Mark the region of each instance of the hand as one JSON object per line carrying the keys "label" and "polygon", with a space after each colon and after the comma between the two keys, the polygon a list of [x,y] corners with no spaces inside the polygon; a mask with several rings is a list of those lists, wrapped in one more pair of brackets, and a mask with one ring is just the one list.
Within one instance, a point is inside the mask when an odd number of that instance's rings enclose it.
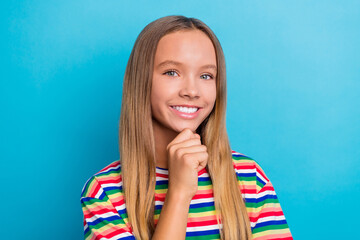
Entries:
{"label": "hand", "polygon": [[196,193],[198,188],[198,171],[202,170],[206,166],[208,159],[208,155],[206,146],[201,144],[200,136],[194,133],[189,129],[185,129],[180,133],[179,133],[173,141],[167,145],[169,173],[169,181],[168,194],[172,194],[190,201]]}

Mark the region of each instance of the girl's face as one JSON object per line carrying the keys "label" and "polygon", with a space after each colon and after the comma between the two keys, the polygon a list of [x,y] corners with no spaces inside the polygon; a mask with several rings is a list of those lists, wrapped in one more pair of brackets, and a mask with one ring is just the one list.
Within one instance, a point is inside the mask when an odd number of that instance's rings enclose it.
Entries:
{"label": "girl's face", "polygon": [[214,47],[211,41],[206,34],[199,30],[183,30],[168,34],[161,38],[158,44],[154,60],[154,64],[151,94],[151,105],[153,120],[154,132],[159,130],[165,133],[175,132],[178,133],[184,129],[189,127],[194,133],[199,126],[210,113],[213,109],[216,97],[216,76],[217,72],[216,55]]}

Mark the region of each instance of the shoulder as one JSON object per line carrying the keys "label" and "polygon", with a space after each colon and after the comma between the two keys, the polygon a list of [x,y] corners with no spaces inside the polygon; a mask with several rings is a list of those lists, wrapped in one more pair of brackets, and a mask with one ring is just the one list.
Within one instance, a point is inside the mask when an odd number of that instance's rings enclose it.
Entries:
{"label": "shoulder", "polygon": [[235,172],[240,185],[243,192],[247,189],[252,189],[252,193],[254,190],[257,192],[267,184],[270,182],[270,181],[263,170],[260,166],[259,163],[250,157],[236,151],[232,151],[232,160]]}
{"label": "shoulder", "polygon": [[84,198],[96,198],[102,200],[106,197],[105,192],[115,187],[122,187],[121,174],[120,176],[121,169],[121,165],[119,160],[113,162],[92,176],[87,180],[82,190],[81,197]]}

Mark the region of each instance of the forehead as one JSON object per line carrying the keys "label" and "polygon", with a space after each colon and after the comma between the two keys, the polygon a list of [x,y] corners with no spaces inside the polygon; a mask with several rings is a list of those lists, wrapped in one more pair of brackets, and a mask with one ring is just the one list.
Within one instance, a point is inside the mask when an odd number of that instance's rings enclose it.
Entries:
{"label": "forehead", "polygon": [[214,46],[212,42],[208,36],[203,32],[199,30],[183,30],[170,33],[161,38],[158,44],[155,55],[155,65],[165,60],[170,60],[183,63],[192,64],[211,64],[216,65],[216,55]]}

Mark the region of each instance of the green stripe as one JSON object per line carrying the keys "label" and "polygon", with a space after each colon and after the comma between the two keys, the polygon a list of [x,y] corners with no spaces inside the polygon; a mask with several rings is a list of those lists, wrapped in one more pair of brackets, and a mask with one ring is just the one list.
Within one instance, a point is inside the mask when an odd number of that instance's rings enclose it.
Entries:
{"label": "green stripe", "polygon": [[103,203],[107,201],[108,199],[109,198],[105,195],[104,199],[102,200],[95,198],[90,198],[87,200],[86,201],[83,197],[81,200],[81,204],[85,207],[86,206],[87,208],[87,206],[97,202],[98,203]]}
{"label": "green stripe", "polygon": [[208,186],[212,185],[212,182],[210,181],[198,181],[198,186]]}
{"label": "green stripe", "polygon": [[207,206],[209,207],[194,208],[189,208],[189,213],[200,213],[204,212],[213,211],[215,210],[215,207],[213,206]]}
{"label": "green stripe", "polygon": [[84,236],[85,240],[87,240],[87,239],[89,236],[91,232],[90,228],[89,230]]}
{"label": "green stripe", "polygon": [[122,192],[118,190],[120,189],[114,189],[105,191],[106,193],[106,195],[111,195],[120,193]]}
{"label": "green stripe", "polygon": [[92,176],[88,181],[85,187],[82,197],[86,197],[88,195],[89,187],[93,181],[96,181],[94,176]]}
{"label": "green stripe", "polygon": [[127,212],[123,213],[125,214],[120,214],[120,216],[121,216],[123,220],[127,220],[128,218]]}
{"label": "green stripe", "polygon": [[97,177],[100,177],[109,175],[115,173],[119,173],[120,171],[120,169],[113,169],[107,172],[101,173],[96,174]]}
{"label": "green stripe", "polygon": [[259,181],[257,181],[256,184],[258,186],[261,188],[263,188],[264,184]]}
{"label": "green stripe", "polygon": [[232,158],[235,160],[254,160],[252,158],[244,156],[236,156],[232,155]]}
{"label": "green stripe", "polygon": [[[104,220],[95,225],[88,225],[90,229],[98,229],[108,224],[120,225],[120,224],[124,225],[123,227],[125,227],[126,226],[124,221],[121,218],[116,220],[110,221]],[[121,227],[123,226],[119,226]]]}
{"label": "green stripe", "polygon": [[257,203],[247,202],[245,202],[246,207],[251,208],[255,208],[260,207],[266,204],[273,203],[279,203],[279,200],[277,199],[266,199],[262,201]]}
{"label": "green stripe", "polygon": [[276,230],[287,229],[288,227],[288,225],[286,224],[282,224],[278,225],[270,225],[266,226],[253,229],[252,233],[254,234],[257,233],[266,231],[271,230]]}
{"label": "green stripe", "polygon": [[168,188],[168,184],[160,184],[162,185],[157,185],[155,186],[155,190],[167,189]]}
{"label": "green stripe", "polygon": [[239,176],[237,174],[237,178],[241,181],[247,181],[245,182],[254,181],[255,183],[256,179],[256,176],[251,176],[247,177]]}
{"label": "green stripe", "polygon": [[186,237],[186,240],[203,240],[214,239],[218,240],[220,239],[220,235],[218,234],[212,234],[212,235],[196,236],[194,236]]}
{"label": "green stripe", "polygon": [[[204,213],[210,211],[215,211],[215,207],[213,206],[207,206],[209,207],[193,208],[189,208],[189,213]],[[159,215],[161,213],[161,209],[155,209],[154,213],[155,215]]]}

